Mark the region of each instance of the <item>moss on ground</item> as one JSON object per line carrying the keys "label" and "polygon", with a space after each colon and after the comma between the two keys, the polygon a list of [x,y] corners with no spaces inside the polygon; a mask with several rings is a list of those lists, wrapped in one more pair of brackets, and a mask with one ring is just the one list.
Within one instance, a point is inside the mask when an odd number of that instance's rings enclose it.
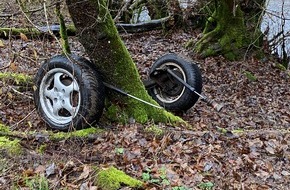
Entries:
{"label": "moss on ground", "polygon": [[17,155],[21,153],[21,145],[19,144],[20,140],[10,140],[9,138],[5,137],[0,137],[0,152],[4,151],[6,152],[10,155]]}
{"label": "moss on ground", "polygon": [[116,190],[120,188],[125,185],[126,186],[133,188],[140,188],[143,186],[143,182],[142,182],[127,175],[122,171],[119,170],[114,167],[109,167],[109,168],[101,170],[98,174],[96,178],[96,183],[98,186],[99,187],[104,190]]}
{"label": "moss on ground", "polygon": [[10,128],[0,123],[0,131],[3,132],[9,132],[10,130],[8,129]]}
{"label": "moss on ground", "polygon": [[32,84],[33,82],[33,78],[30,76],[25,74],[19,73],[4,72],[0,72],[0,80],[9,80],[14,81],[17,85],[24,84]]}
{"label": "moss on ground", "polygon": [[156,136],[160,136],[164,135],[164,131],[156,125],[152,125],[150,126],[145,128],[144,130],[147,134],[148,133],[152,134]]}
{"label": "moss on ground", "polygon": [[[16,155],[21,153],[21,145],[19,144],[20,140],[14,139],[15,140],[10,140],[9,138],[4,136],[0,136],[0,152],[4,151],[8,153],[10,155]],[[9,133],[11,132],[8,127],[0,123],[0,132]]]}
{"label": "moss on ground", "polygon": [[70,132],[56,132],[58,133],[49,132],[49,139],[52,140],[56,140],[72,138],[77,137],[88,137],[90,135],[94,134],[98,134],[104,131],[103,129],[95,128],[88,128],[84,129]]}

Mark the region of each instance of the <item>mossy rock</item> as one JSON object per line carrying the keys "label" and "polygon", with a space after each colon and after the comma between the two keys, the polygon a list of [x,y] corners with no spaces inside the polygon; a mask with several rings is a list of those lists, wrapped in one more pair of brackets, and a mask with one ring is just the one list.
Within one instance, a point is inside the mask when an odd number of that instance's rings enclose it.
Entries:
{"label": "mossy rock", "polygon": [[143,182],[140,181],[129,176],[122,171],[119,170],[114,167],[110,167],[106,169],[102,169],[98,174],[96,178],[96,185],[102,189],[105,190],[115,190],[119,189],[123,186],[127,186],[133,188],[140,188],[143,186]]}

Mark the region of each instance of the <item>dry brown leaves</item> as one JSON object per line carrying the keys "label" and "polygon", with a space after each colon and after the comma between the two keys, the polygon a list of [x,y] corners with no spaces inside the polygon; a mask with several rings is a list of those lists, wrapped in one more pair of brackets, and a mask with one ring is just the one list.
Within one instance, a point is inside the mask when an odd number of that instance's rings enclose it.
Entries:
{"label": "dry brown leaves", "polygon": [[[203,75],[204,85],[203,91],[209,96],[225,104],[224,110],[218,114],[201,102],[182,116],[186,120],[194,127],[194,131],[159,125],[167,131],[162,136],[155,136],[143,130],[147,127],[136,124],[124,125],[114,125],[98,139],[94,141],[66,140],[59,142],[49,142],[43,153],[36,152],[40,145],[38,142],[25,142],[26,151],[22,157],[10,158],[10,170],[1,170],[0,181],[5,181],[8,186],[16,182],[21,185],[21,180],[16,180],[10,176],[22,175],[51,174],[47,176],[53,186],[59,187],[78,188],[85,184],[92,185],[92,165],[103,166],[114,165],[132,176],[145,181],[148,189],[170,189],[174,187],[198,188],[202,189],[209,185],[213,184],[215,189],[289,189],[290,179],[289,147],[290,107],[289,74],[276,68],[272,62],[262,62],[258,60],[248,60],[241,62],[228,62],[221,57],[198,60],[190,51],[184,48],[184,44],[193,36],[193,31],[186,33],[181,31],[165,34],[158,31],[143,34],[123,35],[124,41],[137,65],[143,79],[147,75],[151,64],[159,57],[169,52],[174,52],[184,56],[188,56],[199,64]],[[16,130],[26,131],[46,128],[35,112],[31,113],[34,108],[33,102],[11,90],[8,84],[1,81],[1,122],[11,126]],[[14,43],[9,49],[1,48],[1,67],[9,63],[11,58],[17,51],[18,55],[14,62],[17,72],[29,73],[33,75],[39,66],[40,62],[52,55],[59,53],[58,45],[53,41],[29,41],[15,40],[11,42],[3,40],[4,44]],[[71,38],[72,49],[80,55],[84,54],[81,46],[77,43],[75,38]],[[252,73],[258,79],[253,81],[247,78],[245,71]],[[227,129],[230,133],[220,133],[217,128]],[[31,91],[27,91],[27,95],[31,95]]]}

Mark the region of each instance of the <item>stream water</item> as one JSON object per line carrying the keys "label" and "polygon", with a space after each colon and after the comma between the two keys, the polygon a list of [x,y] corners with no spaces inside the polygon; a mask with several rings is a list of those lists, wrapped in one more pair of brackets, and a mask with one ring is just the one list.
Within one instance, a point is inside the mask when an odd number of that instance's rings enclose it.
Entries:
{"label": "stream water", "polygon": [[[288,0],[268,0],[267,4],[266,5],[266,12],[264,16],[263,17],[261,25],[261,29],[263,32],[267,30],[268,30],[268,40],[272,40],[276,35],[283,31],[285,44],[285,49],[288,56],[289,58],[290,54],[290,1]],[[279,56],[282,57],[282,39],[283,35],[281,35],[272,42],[277,44],[278,45],[272,49],[273,53],[278,53]]]}
{"label": "stream water", "polygon": [[[285,50],[289,58],[290,54],[290,0],[267,0],[266,5],[266,10],[265,14],[262,18],[261,28],[262,32],[264,32],[268,29],[268,33],[267,37],[270,42],[279,32],[284,31]],[[283,40],[281,40],[283,36],[284,35],[281,35],[272,42],[278,45],[274,46],[272,50],[273,53],[278,53],[279,56],[282,57],[282,51],[283,53],[282,44]],[[182,8],[186,8],[188,7],[190,3],[194,3],[197,1],[195,0],[179,0],[180,6]]]}

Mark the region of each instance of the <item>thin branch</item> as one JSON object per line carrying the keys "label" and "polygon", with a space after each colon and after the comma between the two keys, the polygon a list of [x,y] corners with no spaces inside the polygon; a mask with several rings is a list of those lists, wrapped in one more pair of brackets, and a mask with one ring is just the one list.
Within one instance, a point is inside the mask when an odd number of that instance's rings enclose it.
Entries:
{"label": "thin branch", "polygon": [[33,100],[33,97],[30,96],[25,94],[26,93],[23,93],[19,91],[12,87],[10,87],[14,92],[20,95],[27,97],[29,99]]}
{"label": "thin branch", "polygon": [[19,0],[17,0],[17,4],[18,4],[20,8],[20,12],[23,14],[30,24],[32,24],[34,28],[37,28],[35,29],[40,30],[38,28],[30,19],[22,8],[19,2]]}
{"label": "thin branch", "polygon": [[35,139],[35,137],[31,135],[22,133],[8,132],[0,131],[0,136],[4,137],[8,137],[13,138],[24,140],[31,140]]}
{"label": "thin branch", "polygon": [[118,22],[123,12],[125,12],[128,8],[131,2],[132,1],[125,1],[127,0],[123,1],[123,5],[121,9],[119,10],[114,19],[115,22]]}
{"label": "thin branch", "polygon": [[285,20],[290,20],[290,18],[283,17],[274,13],[275,12],[272,12],[265,10],[265,15],[266,13],[277,18]]}
{"label": "thin branch", "polygon": [[1,71],[10,67],[11,63],[11,61],[9,64],[0,68],[0,72]]}
{"label": "thin branch", "polygon": [[33,110],[18,122],[11,127],[12,130],[16,128],[17,124],[18,125],[28,118],[31,114],[35,112],[36,108],[33,109]]}
{"label": "thin branch", "polygon": [[[0,14],[0,17],[4,17],[2,18],[9,17],[13,17],[19,15],[23,13],[27,14],[28,13],[33,13],[43,10],[43,7],[41,7],[39,8],[26,11],[23,11],[21,10],[15,13],[7,14]],[[51,7],[56,5],[58,3],[62,2],[61,0],[56,2],[55,2],[47,6],[47,7]]]}
{"label": "thin branch", "polygon": [[13,63],[17,57],[17,54],[13,54],[13,58],[12,59],[9,63],[9,64],[5,66],[0,68],[0,72],[1,71],[10,67],[11,65],[11,63]]}

